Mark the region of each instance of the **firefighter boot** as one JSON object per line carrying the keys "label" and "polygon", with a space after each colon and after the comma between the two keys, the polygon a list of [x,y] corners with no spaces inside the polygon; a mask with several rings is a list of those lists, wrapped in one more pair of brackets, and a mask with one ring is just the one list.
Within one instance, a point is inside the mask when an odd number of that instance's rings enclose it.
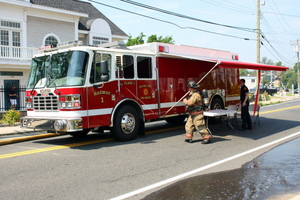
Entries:
{"label": "firefighter boot", "polygon": [[190,143],[194,142],[193,141],[192,139],[193,135],[191,134],[186,134],[186,139],[183,141]]}
{"label": "firefighter boot", "polygon": [[208,135],[202,138],[204,139],[202,142],[202,144],[206,144],[210,143],[211,137],[212,136]]}

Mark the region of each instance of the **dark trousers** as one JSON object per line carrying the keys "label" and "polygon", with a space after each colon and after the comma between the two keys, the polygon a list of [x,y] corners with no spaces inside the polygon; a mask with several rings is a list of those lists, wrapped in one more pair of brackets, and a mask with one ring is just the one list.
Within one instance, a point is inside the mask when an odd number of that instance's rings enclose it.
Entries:
{"label": "dark trousers", "polygon": [[252,129],[252,125],[251,118],[249,112],[249,104],[245,104],[247,105],[241,108],[242,127],[243,128],[247,128]]}

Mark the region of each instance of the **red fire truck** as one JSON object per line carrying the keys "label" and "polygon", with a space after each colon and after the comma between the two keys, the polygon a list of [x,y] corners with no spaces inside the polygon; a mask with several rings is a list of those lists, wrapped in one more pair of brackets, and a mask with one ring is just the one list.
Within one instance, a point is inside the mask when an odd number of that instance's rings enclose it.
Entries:
{"label": "red fire truck", "polygon": [[206,89],[208,93],[208,102],[210,109],[223,108],[230,104],[236,104],[239,100],[239,71],[235,66],[244,65],[249,66],[253,65],[239,62],[237,54],[224,51],[187,46],[158,43],[150,43],[129,47],[119,44],[106,44],[96,47],[75,45],[71,47],[62,46],[51,49],[45,49],[40,54],[33,57],[26,93],[26,102],[27,116],[22,118],[22,127],[30,128],[43,129],[50,131],[54,131],[59,134],[68,133],[74,136],[84,136],[90,131],[110,130],[116,139],[124,141],[133,139],[137,134],[143,134],[145,122],[163,119],[170,123],[176,123],[183,122],[187,114],[185,107],[181,101],[187,91],[186,85],[189,80],[194,80],[201,85],[200,90]]}

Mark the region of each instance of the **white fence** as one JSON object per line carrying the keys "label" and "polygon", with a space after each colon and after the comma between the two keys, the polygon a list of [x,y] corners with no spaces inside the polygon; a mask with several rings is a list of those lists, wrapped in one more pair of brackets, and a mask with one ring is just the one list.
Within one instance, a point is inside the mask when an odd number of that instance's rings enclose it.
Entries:
{"label": "white fence", "polygon": [[37,50],[37,48],[19,47],[10,46],[0,45],[0,58],[6,59],[10,59],[27,60],[31,60],[33,56],[34,55],[38,53]]}

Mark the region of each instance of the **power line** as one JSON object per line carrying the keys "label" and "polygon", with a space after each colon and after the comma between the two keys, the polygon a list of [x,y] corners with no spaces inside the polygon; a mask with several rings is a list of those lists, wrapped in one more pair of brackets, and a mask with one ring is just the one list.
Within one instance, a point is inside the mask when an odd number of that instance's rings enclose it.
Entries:
{"label": "power line", "polygon": [[196,18],[181,14],[173,12],[158,8],[144,4],[137,2],[129,0],[120,0],[120,1],[131,4],[137,6],[152,10],[163,13],[170,15],[176,16],[182,18],[188,19],[201,22],[206,23],[213,25],[222,26],[228,28],[236,29],[245,31],[254,32],[257,30],[252,28],[240,27],[223,24],[218,23],[209,21]]}
{"label": "power line", "polygon": [[[285,58],[285,57],[281,55],[279,51],[275,48],[273,46],[268,40],[265,36],[262,35],[263,39],[266,41],[276,54],[277,56],[281,58],[284,62],[292,64],[291,63],[291,62]],[[269,52],[271,53],[270,50]],[[273,53],[272,55],[274,56]]]}
{"label": "power line", "polygon": [[[269,35],[271,36],[274,41],[273,40],[272,43],[282,44],[284,44],[279,41],[282,40],[278,35],[273,29],[271,25],[269,24],[267,20],[262,13],[261,17],[262,15],[262,18],[265,22],[265,26],[270,32],[264,32],[264,35],[266,35],[268,33],[268,36]],[[288,45],[290,44],[285,44]],[[270,40],[269,41],[271,42]]]}
{"label": "power line", "polygon": [[[263,36],[264,40],[265,39],[277,56],[278,56],[284,61],[290,64],[291,64],[291,61],[284,56],[282,53],[283,53],[289,52],[285,46],[279,46],[278,44],[283,44],[279,41],[283,40],[278,36],[282,36],[275,32],[273,28],[265,17],[263,13],[261,13],[261,17],[265,22],[266,28],[270,30],[270,33],[268,33],[274,41],[271,42],[276,44],[275,45],[277,44],[277,49],[272,45],[270,40],[266,39],[265,33]],[[276,15],[277,22],[279,22],[280,23],[282,27],[288,27],[284,29],[286,32],[288,28],[290,30],[293,32],[289,25],[287,23],[282,15]],[[270,7],[274,13],[275,8],[280,14],[280,12],[277,6],[274,1],[275,0],[272,0],[272,3],[269,3]],[[267,50],[274,56],[270,51],[268,48]],[[281,53],[279,51],[283,52]],[[272,5],[273,2],[273,7]],[[265,47],[267,48],[266,45]]]}
{"label": "power line", "polygon": [[[233,10],[234,11],[243,13],[248,14],[254,15],[255,11],[253,9],[245,7],[246,6],[239,5],[235,3],[233,3],[229,1],[223,0],[222,2],[211,0],[200,0],[206,3],[214,5],[220,7],[225,8],[229,10]],[[223,2],[226,2],[230,4],[231,5],[227,5],[226,3]]]}
{"label": "power line", "polygon": [[[170,21],[160,19],[142,14],[120,8],[102,3],[99,2],[94,0],[88,0],[88,1],[102,5],[108,7],[115,9],[132,14],[144,17],[150,19],[173,25],[181,29],[189,29],[218,35],[235,38],[239,39],[256,41],[258,39],[252,39],[238,36],[220,33],[207,30],[201,29],[194,27],[184,27]],[[188,16],[165,10],[142,4],[133,1],[127,0],[119,0],[121,1],[139,6],[145,7],[145,8],[153,10],[167,14],[175,16],[192,20],[196,21],[200,21],[206,23],[208,23],[214,25],[224,26],[228,28],[234,28],[240,30],[249,31],[253,32],[257,29],[252,29],[241,27],[231,26],[208,21],[202,20]],[[275,57],[279,57],[283,60],[288,63],[292,63],[289,61],[277,51],[267,39],[262,35],[263,38],[265,39],[277,56],[276,56],[272,53],[270,51],[266,46],[266,49]]]}
{"label": "power line", "polygon": [[[293,33],[293,31],[290,27],[285,20],[282,15],[280,15],[282,19],[282,20],[285,24],[287,28],[289,28]],[[280,13],[280,11],[274,1],[272,0],[273,3],[277,11]],[[276,18],[279,20],[280,24],[282,24],[282,27],[283,25],[279,19],[276,14]],[[272,5],[270,4],[271,9],[274,11]]]}
{"label": "power line", "polygon": [[[188,19],[202,22],[215,25],[222,26],[229,28],[232,28],[240,30],[245,30],[249,31],[249,29],[248,28],[244,28],[240,27],[226,25],[217,23],[204,20],[202,20],[192,17],[188,16],[173,12],[165,10],[151,6],[144,4],[140,3],[130,0],[119,0],[136,6],[137,6],[145,8],[156,11],[171,15],[179,17]],[[286,61],[286,60],[272,45],[268,40],[266,40],[276,54],[282,59]],[[253,29],[251,29],[251,32],[255,30]],[[288,60],[287,62],[289,62]]]}
{"label": "power line", "polygon": [[159,19],[149,16],[137,13],[127,10],[113,6],[102,3],[92,0],[88,0],[88,1],[102,5],[108,7],[122,11],[130,13],[136,15],[140,16],[154,20],[170,24],[175,26],[181,29],[190,29],[198,31],[200,31],[213,34],[224,36],[240,39],[245,40],[256,40],[254,39],[253,39],[237,36],[227,34],[219,33],[202,29],[197,28],[193,27],[187,27],[179,26],[179,25],[169,21]]}
{"label": "power line", "polygon": [[276,15],[279,15],[293,17],[300,17],[300,15],[297,15],[285,14],[273,12],[266,12],[268,11],[264,12],[264,13]]}

